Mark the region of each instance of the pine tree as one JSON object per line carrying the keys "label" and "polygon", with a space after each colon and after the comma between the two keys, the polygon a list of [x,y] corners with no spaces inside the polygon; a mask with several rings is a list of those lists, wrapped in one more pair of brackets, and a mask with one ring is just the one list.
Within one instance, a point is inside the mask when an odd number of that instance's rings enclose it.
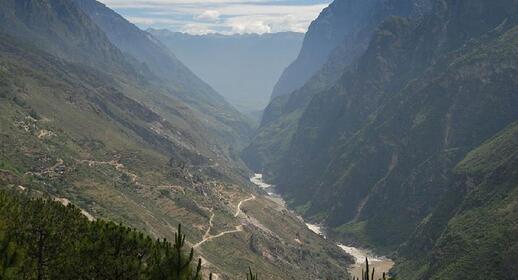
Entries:
{"label": "pine tree", "polygon": [[6,236],[0,240],[0,279],[7,279],[12,272],[11,270],[15,269],[18,264],[19,260],[19,252],[17,252],[13,243],[11,242],[10,237]]}
{"label": "pine tree", "polygon": [[[362,268],[361,273],[361,280],[375,280],[375,268],[373,267],[371,271],[370,268],[368,258],[366,258],[365,261],[365,268],[366,269]],[[395,280],[395,278],[387,278],[387,276],[385,272],[384,272],[381,279],[377,279],[380,280]],[[353,277],[353,280],[360,280],[359,278]]]}
{"label": "pine tree", "polygon": [[258,280],[258,277],[257,272],[255,275],[250,267],[249,266],[249,272],[247,274],[247,280]]}
{"label": "pine tree", "polygon": [[136,230],[113,223],[100,220],[91,223],[72,204],[66,207],[49,199],[33,199],[14,193],[0,191],[0,279],[88,279],[201,280],[202,259],[194,263],[194,251],[185,249],[186,237],[180,224],[173,245],[164,239],[155,241]]}

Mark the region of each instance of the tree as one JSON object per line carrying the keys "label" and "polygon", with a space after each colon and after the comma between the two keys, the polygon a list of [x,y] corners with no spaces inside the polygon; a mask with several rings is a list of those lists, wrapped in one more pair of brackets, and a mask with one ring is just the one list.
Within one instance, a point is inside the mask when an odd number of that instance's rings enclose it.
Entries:
{"label": "tree", "polygon": [[[365,269],[362,268],[362,271],[361,275],[363,276],[360,278],[362,279],[353,277],[353,280],[374,280],[375,269],[373,266],[372,270],[370,270],[368,258],[366,258],[365,261]],[[386,273],[383,273],[381,279],[377,279],[380,280],[395,280],[395,278],[387,278],[387,277]]]}
{"label": "tree", "polygon": [[175,233],[175,242],[172,246],[166,239],[162,240],[158,240],[154,247],[152,261],[150,267],[150,278],[153,279],[188,280],[201,280],[201,259],[199,259],[196,268],[193,267],[194,251],[192,247],[188,255],[184,250],[186,235],[182,233],[182,229],[181,224],[179,224],[177,233]]}
{"label": "tree", "polygon": [[18,253],[14,244],[9,236],[3,236],[3,238],[0,238],[0,279],[8,279],[15,272],[13,271],[19,263],[19,251]]}
{"label": "tree", "polygon": [[258,280],[258,276],[257,272],[255,275],[253,272],[251,268],[249,266],[249,272],[247,274],[247,280]]}

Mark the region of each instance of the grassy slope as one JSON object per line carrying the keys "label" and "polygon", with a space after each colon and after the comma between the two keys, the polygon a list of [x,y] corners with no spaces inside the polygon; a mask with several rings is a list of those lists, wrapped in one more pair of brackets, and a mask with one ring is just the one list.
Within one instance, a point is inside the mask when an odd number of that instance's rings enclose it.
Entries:
{"label": "grassy slope", "polygon": [[[29,193],[47,193],[55,197],[64,197],[96,217],[101,217],[126,224],[149,233],[153,236],[171,238],[178,222],[183,223],[193,243],[201,239],[208,226],[212,207],[216,215],[212,235],[245,222],[244,232],[227,235],[197,248],[211,265],[210,269],[224,278],[236,279],[243,270],[241,259],[248,259],[260,274],[271,275],[271,279],[286,279],[292,276],[302,278],[318,274],[322,267],[329,267],[329,271],[345,278],[345,266],[348,261],[342,253],[309,232],[302,223],[292,221],[274,238],[242,220],[234,217],[235,208],[239,201],[249,196],[250,186],[231,182],[241,182],[223,174],[235,174],[232,170],[227,172],[226,167],[208,163],[196,164],[196,157],[191,151],[204,146],[196,142],[197,133],[190,137],[189,130],[196,125],[195,119],[189,119],[189,108],[178,106],[183,111],[175,115],[171,113],[163,118],[125,95],[145,96],[146,91],[137,85],[120,80],[114,80],[91,68],[65,62],[4,36],[0,46],[0,128],[0,174],[1,184],[13,188],[24,186]],[[314,253],[312,258],[306,260],[314,265],[301,267],[295,256],[301,256],[301,249],[316,252],[326,245],[329,251]],[[279,248],[271,251],[275,259],[264,258],[262,250],[253,251],[249,245],[252,235],[266,248]],[[287,246],[301,230],[306,234],[311,246]],[[271,219],[271,209],[258,207],[253,217],[263,222]],[[279,219],[291,217],[279,212]],[[182,162],[188,164],[183,168],[175,165]],[[157,100],[171,100],[158,96]],[[171,157],[175,164],[170,166]]]}

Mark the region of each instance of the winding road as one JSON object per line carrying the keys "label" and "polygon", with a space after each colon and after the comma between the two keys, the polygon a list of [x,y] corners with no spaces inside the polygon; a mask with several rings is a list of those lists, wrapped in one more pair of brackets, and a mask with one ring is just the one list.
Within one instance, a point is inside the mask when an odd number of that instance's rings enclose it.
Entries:
{"label": "winding road", "polygon": [[242,203],[252,200],[256,199],[255,195],[251,195],[251,197],[240,201],[237,206],[236,213],[235,212],[234,217],[238,217],[241,212],[242,214],[241,207]]}
{"label": "winding road", "polygon": [[[215,214],[212,208],[204,207],[195,202],[199,207],[211,213],[209,220],[209,226],[203,236],[201,241],[193,245],[193,248],[196,248],[207,242],[217,238],[223,237],[224,235],[241,232],[245,229],[242,224],[235,226],[235,229],[231,230],[223,231],[215,235],[211,235],[210,232],[213,227],[213,221]],[[113,167],[118,171],[123,173],[129,177],[130,177],[132,183],[143,186],[138,180],[138,175],[135,174],[127,170],[124,165],[115,160],[109,161],[78,160],[75,160],[79,163],[85,163],[89,166],[102,165],[109,165]],[[236,211],[234,215],[236,218],[243,213],[241,208],[243,203],[256,199],[256,196],[252,194],[251,196],[238,202]]]}
{"label": "winding road", "polygon": [[[237,233],[243,231],[243,225],[237,225],[234,230],[230,230],[221,232],[215,235],[210,235],[210,230],[211,230],[213,226],[212,222],[215,215],[212,209],[211,210],[211,216],[209,220],[209,227],[205,233],[202,240],[199,242],[193,245],[193,248],[196,248],[209,241],[223,236],[227,234]],[[242,204],[248,201],[254,200],[256,199],[255,195],[251,195],[250,197],[242,200],[237,204],[237,208],[234,217],[238,217],[240,215],[239,214],[243,213],[241,209]]]}

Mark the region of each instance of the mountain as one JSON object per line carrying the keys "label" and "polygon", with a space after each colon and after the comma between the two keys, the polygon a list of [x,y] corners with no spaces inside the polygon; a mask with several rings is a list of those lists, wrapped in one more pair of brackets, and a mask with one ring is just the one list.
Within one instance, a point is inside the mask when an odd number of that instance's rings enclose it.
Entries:
{"label": "mountain", "polygon": [[[298,121],[307,105],[315,95],[333,86],[348,67],[366,50],[373,33],[381,22],[388,17],[396,15],[418,18],[430,11],[430,2],[418,0],[408,1],[358,1],[351,0],[347,1],[335,1],[313,22],[308,31],[299,58],[282,74],[286,76],[292,75],[297,78],[309,74],[307,78],[299,80],[300,84],[290,90],[301,88],[291,92],[286,92],[282,94],[274,94],[270,103],[264,111],[260,127],[251,143],[244,151],[242,156],[249,166],[256,170],[262,170],[266,173],[276,169],[278,164],[287,150]],[[312,68],[305,64],[317,60],[324,60],[314,67],[314,72],[310,74]],[[334,49],[324,54],[320,52],[330,48]],[[324,43],[330,46],[324,48],[319,45]],[[282,77],[278,84],[283,83]]]}
{"label": "mountain", "polygon": [[306,95],[302,94],[304,88],[270,105],[274,120],[262,119],[268,126],[260,131],[259,138],[263,143],[245,149],[244,158],[254,168],[264,169],[292,207],[314,222],[326,222],[331,238],[362,244],[387,253],[393,253],[397,263],[395,271],[401,279],[486,279],[491,278],[514,279],[517,268],[509,263],[516,262],[516,228],[511,221],[515,218],[516,166],[513,135],[518,118],[517,73],[517,16],[518,2],[514,0],[489,1],[434,0],[432,10],[419,17],[388,17],[374,30],[365,51],[340,73],[338,80]]}
{"label": "mountain", "polygon": [[[268,34],[261,34],[225,35],[219,34],[193,35],[165,30],[155,30],[151,29],[147,31],[165,44],[194,72],[211,85],[236,107],[244,112],[250,112],[262,110],[267,104],[274,85],[284,68],[295,59],[300,50],[304,35],[301,33],[287,32]],[[225,71],[221,71],[221,65],[225,65]]]}
{"label": "mountain", "polygon": [[5,33],[27,41],[31,41],[36,45],[40,46],[53,55],[72,61],[92,66],[102,65],[102,69],[106,69],[123,72],[126,68],[131,68],[130,63],[117,48],[113,46],[106,36],[85,14],[78,11],[73,2],[55,1],[34,1],[24,0],[20,1],[10,0],[2,0],[0,3],[3,8],[0,12],[0,30]]}
{"label": "mountain", "polygon": [[[282,74],[272,93],[272,100],[277,97],[288,94],[300,88],[328,62],[333,63],[333,59],[328,57],[335,52],[340,52],[346,56],[341,59],[347,61],[366,48],[370,35],[379,22],[389,15],[398,15],[405,16],[411,13],[420,14],[428,9],[429,2],[425,0],[414,1],[408,0],[362,0],[349,0],[345,1],[335,1],[322,11],[318,18],[312,22],[305,36],[302,49],[297,58]],[[341,55],[335,54],[335,59]]]}
{"label": "mountain", "polygon": [[501,279],[515,279],[518,275],[515,264],[518,259],[518,242],[515,222],[517,218],[516,204],[518,192],[517,184],[518,180],[517,168],[518,164],[518,124],[514,122],[477,148],[469,152],[453,169],[453,178],[448,195],[419,226],[410,239],[399,251],[403,260],[397,270],[403,279],[462,279],[489,276]]}
{"label": "mountain", "polygon": [[[88,15],[95,24],[99,26],[113,44],[122,51],[130,55],[148,68],[156,76],[161,79],[157,82],[159,87],[168,86],[172,95],[188,105],[205,119],[211,120],[205,128],[220,136],[226,142],[230,143],[238,149],[248,141],[248,136],[251,132],[250,124],[244,117],[225,101],[223,97],[190,71],[168,48],[164,46],[155,38],[148,33],[140,29],[101,3],[94,0],[74,0],[78,7]],[[221,131],[226,131],[229,137],[222,135]],[[153,104],[154,107],[160,104]]]}
{"label": "mountain", "polygon": [[[1,0],[0,48],[0,187],[25,196],[56,200],[63,204],[74,204],[86,218],[104,219],[131,227],[148,234],[154,239],[163,238],[174,240],[177,224],[182,223],[184,232],[189,236],[188,247],[194,247],[196,254],[204,258],[204,271],[212,271],[222,279],[233,279],[249,266],[269,279],[312,278],[342,275],[346,279],[346,267],[352,260],[333,244],[312,233],[297,216],[267,197],[249,182],[249,173],[237,156],[250,128],[244,117],[179,63],[176,70],[189,78],[182,81],[161,77],[147,54],[133,53],[118,45],[112,34],[74,2],[66,0]],[[128,45],[149,44],[125,20],[112,27],[131,31],[126,38],[135,38]],[[163,58],[171,57],[171,65],[178,62],[164,47]],[[31,223],[16,220],[27,227],[31,233]],[[26,218],[38,217],[32,210]],[[106,11],[105,15],[119,16]],[[24,208],[22,203],[13,209]],[[51,237],[56,238],[54,229]]]}

